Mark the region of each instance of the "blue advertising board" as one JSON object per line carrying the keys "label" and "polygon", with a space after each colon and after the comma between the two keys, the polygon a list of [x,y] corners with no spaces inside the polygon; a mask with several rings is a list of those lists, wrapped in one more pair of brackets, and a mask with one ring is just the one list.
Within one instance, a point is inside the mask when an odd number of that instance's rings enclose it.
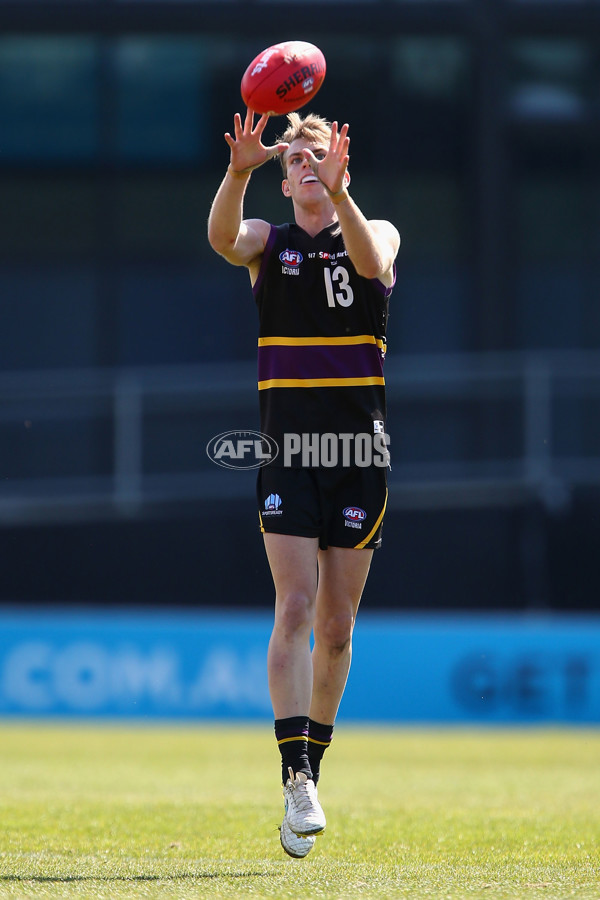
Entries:
{"label": "blue advertising board", "polygon": [[600,618],[495,616],[448,616],[444,617],[366,617],[357,625],[353,666],[345,710],[353,717],[362,709],[362,717],[374,720],[392,719],[407,722],[499,723],[600,723]]}
{"label": "blue advertising board", "polygon": [[[0,717],[86,717],[142,719],[247,720],[272,718],[266,674],[266,655],[272,621],[271,613],[251,613],[233,609],[223,612],[122,613],[34,611],[0,613]],[[356,722],[409,723],[600,723],[600,617],[441,616],[380,615],[366,612],[359,616],[355,633],[352,667],[339,718]]]}

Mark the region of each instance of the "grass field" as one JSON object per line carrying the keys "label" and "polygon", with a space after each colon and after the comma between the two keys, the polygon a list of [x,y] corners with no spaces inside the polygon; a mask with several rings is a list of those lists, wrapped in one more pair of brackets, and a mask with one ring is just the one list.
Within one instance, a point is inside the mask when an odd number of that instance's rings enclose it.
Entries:
{"label": "grass field", "polygon": [[3,724],[0,729],[0,898],[210,898],[229,897],[280,898],[519,898],[600,898],[600,731],[446,731],[336,728],[336,738],[324,762],[320,793],[329,828],[306,861],[290,860],[280,848],[277,829],[282,813],[277,751],[270,727],[106,727]]}

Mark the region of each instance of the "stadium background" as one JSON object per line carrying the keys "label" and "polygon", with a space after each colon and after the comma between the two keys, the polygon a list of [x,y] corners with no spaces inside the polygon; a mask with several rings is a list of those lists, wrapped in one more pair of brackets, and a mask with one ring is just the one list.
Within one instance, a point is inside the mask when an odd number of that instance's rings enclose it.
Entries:
{"label": "stadium background", "polygon": [[[217,258],[206,242],[207,209],[229,159],[223,136],[240,106],[239,80],[247,62],[269,44],[294,36],[322,47],[329,65],[326,81],[311,109],[351,124],[353,193],[367,216],[390,218],[403,235],[390,319],[387,371],[393,463],[383,551],[376,556],[364,600],[364,612],[555,616],[597,613],[600,579],[596,550],[600,534],[600,3],[595,0],[391,0],[305,3],[300,10],[279,2],[163,0],[0,0],[0,398],[0,604],[34,623],[41,610],[235,611],[271,609],[271,584],[256,524],[253,474],[218,470],[204,454],[207,441],[222,430],[258,427],[255,382],[256,320],[246,273]],[[275,168],[268,166],[253,175],[245,211],[277,222],[290,217]]]}

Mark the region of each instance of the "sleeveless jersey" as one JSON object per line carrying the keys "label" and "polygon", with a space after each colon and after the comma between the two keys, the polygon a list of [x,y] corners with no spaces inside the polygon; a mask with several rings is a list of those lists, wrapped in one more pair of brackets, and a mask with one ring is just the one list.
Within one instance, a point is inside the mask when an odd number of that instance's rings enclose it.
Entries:
{"label": "sleeveless jersey", "polygon": [[[313,238],[296,224],[272,226],[253,291],[259,312],[258,381],[261,430],[283,447],[285,434],[370,434],[385,431],[385,387],[383,371],[390,290],[377,279],[370,280],[358,275],[347,253],[338,223],[332,223]],[[302,466],[302,458],[298,455],[285,465]]]}

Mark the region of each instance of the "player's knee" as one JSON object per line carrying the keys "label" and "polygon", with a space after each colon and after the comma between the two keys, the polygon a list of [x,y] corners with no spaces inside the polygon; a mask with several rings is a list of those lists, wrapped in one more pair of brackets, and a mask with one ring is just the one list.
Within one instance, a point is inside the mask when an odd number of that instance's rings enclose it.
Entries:
{"label": "player's knee", "polygon": [[306,593],[299,591],[289,593],[279,601],[279,607],[277,621],[279,627],[283,629],[286,634],[295,634],[300,632],[310,631],[312,628],[314,604],[312,600]]}
{"label": "player's knee", "polygon": [[331,655],[341,655],[346,651],[351,641],[354,624],[354,617],[350,612],[346,613],[344,612],[331,615],[326,618],[315,627],[315,641],[318,641]]}

